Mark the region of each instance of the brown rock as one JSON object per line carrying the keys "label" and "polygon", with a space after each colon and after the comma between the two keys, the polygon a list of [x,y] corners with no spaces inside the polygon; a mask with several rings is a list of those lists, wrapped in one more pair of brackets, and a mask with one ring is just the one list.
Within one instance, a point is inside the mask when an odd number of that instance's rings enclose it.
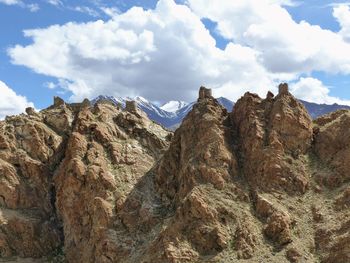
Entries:
{"label": "brown rock", "polygon": [[[68,141],[65,156],[55,176],[55,181],[57,197],[56,201],[58,212],[63,221],[65,241],[65,249],[66,257],[69,262],[94,262],[103,255],[113,255],[118,258],[128,251],[117,248],[113,245],[118,236],[113,234],[114,222],[117,218],[115,214],[116,209],[114,199],[118,197],[118,211],[131,209],[134,211],[139,206],[132,206],[130,199],[124,204],[122,196],[128,195],[137,182],[152,166],[156,158],[164,149],[168,145],[165,137],[169,134],[159,126],[152,123],[142,114],[136,115],[121,111],[112,105],[106,104],[101,104],[93,108],[86,107],[81,109],[76,118],[72,133]],[[131,229],[139,223],[137,216],[124,215],[120,212],[124,225]],[[142,132],[142,138],[139,137],[138,132]],[[120,130],[125,130],[122,137]],[[153,138],[147,142],[148,137]]]}
{"label": "brown rock", "polygon": [[291,248],[286,251],[286,256],[289,261],[293,263],[300,262],[301,256],[302,256],[295,248]]}
{"label": "brown rock", "polygon": [[323,215],[320,211],[320,208],[313,205],[311,208],[312,213],[313,217],[313,219],[315,222],[319,222],[323,220]]}
{"label": "brown rock", "polygon": [[256,236],[256,229],[252,228],[253,227],[246,222],[241,223],[243,224],[239,224],[236,230],[235,235],[235,239],[236,243],[235,248],[238,252],[238,259],[248,259],[253,257],[254,253],[258,246],[258,239]]}
{"label": "brown rock", "polygon": [[52,106],[57,107],[64,105],[65,103],[63,99],[57,96],[55,96],[54,99],[54,105]]}
{"label": "brown rock", "polygon": [[272,100],[274,98],[274,94],[270,91],[269,90],[266,96],[267,101],[268,100]]}
{"label": "brown rock", "polygon": [[249,183],[253,186],[259,187],[266,191],[278,189],[282,189],[288,192],[305,192],[308,186],[308,180],[306,175],[305,166],[297,156],[305,154],[311,145],[312,135],[312,127],[311,120],[304,106],[300,103],[281,86],[280,94],[273,100],[269,99],[263,100],[254,94],[247,93],[236,103],[231,117],[233,125],[236,129],[239,150],[242,157],[242,161],[243,171]]}
{"label": "brown rock", "polygon": [[265,235],[272,240],[281,246],[291,242],[292,241],[291,236],[291,231],[290,229],[291,221],[288,215],[279,212],[275,212],[269,217],[267,221],[267,225],[264,230]]}
{"label": "brown rock", "polygon": [[278,88],[279,90],[279,95],[287,95],[289,94],[289,90],[288,85],[287,83],[284,83],[280,84]]}
{"label": "brown rock", "polygon": [[349,187],[345,189],[341,195],[337,197],[335,201],[335,205],[336,209],[340,210],[344,210],[349,208],[350,206],[350,187]]}
{"label": "brown rock", "polygon": [[135,101],[126,101],[126,110],[129,112],[133,113],[137,111],[137,105]]}
{"label": "brown rock", "polygon": [[305,109],[289,92],[287,84],[282,84],[276,97],[270,92],[265,99],[247,92],[237,103],[232,113],[228,113],[213,97],[209,89],[201,87],[198,101],[174,135],[148,119],[146,114],[132,105],[126,110],[103,101],[91,106],[89,102],[68,104],[56,97],[54,105],[35,114],[29,109],[29,115],[11,116],[0,122],[0,257],[6,261],[20,256],[19,260],[56,261],[56,255],[67,262],[150,262],[154,263],[179,262],[343,262],[350,262],[349,180],[348,169],[350,115],[348,111],[339,111],[320,118],[312,123]]}
{"label": "brown rock", "polygon": [[255,210],[258,216],[262,221],[266,223],[264,230],[265,235],[279,246],[281,246],[291,242],[292,240],[291,231],[291,227],[292,221],[289,216],[287,212],[283,211],[279,206],[269,201],[265,198],[258,194],[255,194],[254,198],[255,200]]}
{"label": "brown rock", "polygon": [[42,122],[46,113],[35,113],[35,119],[30,112],[30,116],[22,115],[18,116],[8,117],[5,122],[0,122],[0,139],[2,146],[0,150],[0,256],[42,257],[51,254],[56,249],[62,245],[60,225],[55,215],[52,199],[53,190],[51,186],[51,179],[52,175],[51,168],[55,166],[55,160],[54,155],[59,155],[61,146],[63,139],[51,129]]}
{"label": "brown rock", "polygon": [[184,120],[180,128],[176,131],[170,147],[157,167],[156,181],[158,189],[163,198],[179,200],[183,199],[197,183],[209,183],[218,189],[222,189],[237,173],[237,162],[227,140],[231,129],[227,112],[215,99],[211,99],[199,101]]}
{"label": "brown rock", "polygon": [[350,178],[348,172],[350,168],[350,143],[349,145],[350,132],[347,127],[350,125],[350,113],[347,111],[338,111],[321,117],[314,122],[318,125],[318,131],[315,135],[315,141],[314,143],[315,153],[322,163],[327,164],[330,168],[328,173],[320,178],[324,184],[330,187],[337,187]]}
{"label": "brown rock", "polygon": [[210,89],[204,88],[206,87],[201,86],[199,91],[199,95],[198,100],[204,99],[207,98],[213,98],[212,95],[212,90]]}
{"label": "brown rock", "polygon": [[33,107],[29,107],[25,109],[26,113],[29,115],[37,116],[36,115],[36,113],[34,108]]}

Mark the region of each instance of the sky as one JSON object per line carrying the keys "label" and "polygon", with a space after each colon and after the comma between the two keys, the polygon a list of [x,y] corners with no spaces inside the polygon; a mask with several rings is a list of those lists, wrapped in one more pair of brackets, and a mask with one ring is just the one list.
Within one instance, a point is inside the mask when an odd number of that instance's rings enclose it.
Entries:
{"label": "sky", "polygon": [[331,104],[335,103],[350,105],[350,2],[322,0],[219,0],[93,0],[0,0],[0,119],[7,115],[21,113],[28,106],[43,109],[51,104],[54,96],[59,96],[70,102],[82,101],[85,97],[91,99],[99,95],[125,96],[141,96],[160,104],[173,100],[194,101],[197,96],[198,88],[202,85],[212,88],[215,97],[223,96],[235,101],[248,90],[264,97],[269,89],[276,93],[279,82],[288,82],[292,93],[298,98],[313,102]]}

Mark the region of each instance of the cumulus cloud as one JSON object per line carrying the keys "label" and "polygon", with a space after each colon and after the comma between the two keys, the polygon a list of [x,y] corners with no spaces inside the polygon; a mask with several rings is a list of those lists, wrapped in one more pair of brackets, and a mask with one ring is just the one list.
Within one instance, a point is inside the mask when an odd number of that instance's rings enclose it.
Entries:
{"label": "cumulus cloud", "polygon": [[299,98],[307,101],[311,101],[317,103],[333,104],[335,103],[343,105],[350,105],[350,100],[343,100],[339,98],[335,97],[329,95],[330,91],[330,88],[326,86],[319,80],[311,77],[306,78],[302,78],[297,82],[291,85],[290,89],[293,94]]}
{"label": "cumulus cloud", "polygon": [[26,97],[18,95],[2,81],[0,81],[0,95],[1,93],[0,100],[0,119],[4,119],[7,115],[11,115],[18,114],[24,112],[25,108],[28,107],[34,107],[33,103],[29,102]]}
{"label": "cumulus cloud", "polygon": [[170,99],[193,100],[198,88],[202,83],[217,89],[219,93],[224,90],[228,91],[226,96],[234,99],[248,88],[263,94],[272,84],[271,79],[257,60],[257,53],[251,48],[232,43],[227,46],[225,50],[218,49],[214,39],[198,17],[187,7],[183,5],[177,5],[173,0],[160,0],[155,10],[145,10],[136,7],[105,22],[101,20],[82,24],[70,23],[60,26],[56,25],[43,29],[38,29],[25,31],[25,36],[32,38],[34,42],[27,46],[15,46],[8,51],[13,63],[27,66],[39,73],[66,80],[66,88],[73,93],[72,100],[80,100],[84,97],[93,97],[100,94],[109,94],[119,96],[132,95],[141,95],[153,100],[162,101]]}
{"label": "cumulus cloud", "polygon": [[341,29],[339,33],[346,41],[350,42],[350,9],[349,5],[345,4],[341,4],[334,7],[333,11],[333,15],[337,20],[341,27]]}
{"label": "cumulus cloud", "polygon": [[[198,87],[203,84],[212,87],[215,96],[225,96],[234,100],[248,90],[264,96],[269,89],[276,91],[277,82],[282,81],[296,82],[301,74],[317,70],[336,73],[350,73],[350,44],[344,41],[341,35],[303,21],[299,23],[295,22],[283,6],[288,5],[295,5],[297,1],[283,0],[250,0],[222,1],[219,6],[215,0],[189,0],[187,5],[176,4],[173,0],[159,0],[155,9],[147,10],[134,7],[124,13],[109,9],[101,10],[112,17],[107,21],[100,20],[86,23],[68,23],[64,25],[56,25],[41,29],[25,30],[25,36],[32,39],[32,43],[26,46],[18,45],[7,50],[14,64],[26,66],[38,73],[57,78],[60,87],[72,93],[71,101],[81,100],[85,97],[91,98],[101,94],[120,96],[129,96],[140,95],[155,101],[178,100],[192,101],[196,96]],[[217,32],[230,41],[224,49],[217,48],[215,40],[202,22],[201,18],[208,18],[217,23]],[[318,90],[319,86],[313,84],[312,89]]]}
{"label": "cumulus cloud", "polygon": [[324,71],[334,73],[339,73],[350,74],[350,44],[345,42],[341,35],[328,30],[323,29],[317,25],[312,25],[305,21],[299,23],[295,22],[288,12],[282,5],[285,1],[279,0],[246,0],[226,1],[220,2],[219,6],[215,0],[188,0],[189,5],[195,13],[202,17],[208,18],[218,23],[218,31],[226,38],[242,45],[247,45],[259,52],[259,59],[270,72],[284,72],[297,73],[317,71]]}

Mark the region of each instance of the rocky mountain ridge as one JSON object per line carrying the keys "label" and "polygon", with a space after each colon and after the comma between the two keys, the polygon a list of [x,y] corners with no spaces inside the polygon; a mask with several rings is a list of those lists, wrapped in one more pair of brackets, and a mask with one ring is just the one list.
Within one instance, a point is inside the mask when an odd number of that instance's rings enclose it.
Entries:
{"label": "rocky mountain ridge", "polygon": [[[138,96],[134,98],[125,98],[109,96],[103,96],[101,95],[92,100],[92,104],[99,100],[108,100],[114,103],[115,105],[119,104],[124,105],[127,100],[133,100],[137,102],[138,107],[142,110],[147,114],[149,118],[153,120],[167,128],[174,130],[179,127],[182,121],[186,116],[192,108],[196,102],[187,103],[182,101],[170,101],[166,103],[160,107],[153,103],[142,97]],[[350,109],[350,106],[344,105],[334,104],[330,105],[326,104],[320,104],[309,102],[303,100],[299,100],[305,107],[312,118],[315,119],[321,116],[338,110],[345,109]],[[225,107],[228,111],[232,110],[235,103],[232,101],[224,97],[216,98],[220,104]]]}
{"label": "rocky mountain ridge", "polygon": [[[122,97],[106,96],[100,95],[92,100],[90,104],[94,104],[99,101],[111,102],[115,105],[120,105],[121,107],[125,107],[126,101],[135,101],[138,108],[145,112],[150,119],[156,122],[173,131],[178,128],[182,121],[191,110],[193,106],[196,102],[187,103],[182,101],[171,101],[166,103],[160,107],[144,98],[139,96],[133,98],[129,97],[123,98]],[[223,97],[216,98],[220,104],[225,107],[228,111],[232,110],[234,103],[230,100]],[[174,104],[176,109],[171,110]]]}
{"label": "rocky mountain ridge", "polygon": [[290,94],[286,84],[280,84],[278,96],[268,93],[264,100],[255,94],[247,93],[237,101],[232,113],[212,97],[211,90],[201,87],[198,100],[175,133],[169,132],[151,120],[137,106],[135,102],[126,102],[125,108],[103,100],[92,105],[87,100],[80,104],[68,104],[57,98],[53,106],[38,113],[29,107],[26,115],[9,117],[0,124],[0,257],[8,262],[15,262],[16,258],[32,258],[33,262],[134,262],[344,262],[350,262],[350,182],[348,173],[350,153],[350,113],[346,110],[337,111],[312,121],[304,106]]}

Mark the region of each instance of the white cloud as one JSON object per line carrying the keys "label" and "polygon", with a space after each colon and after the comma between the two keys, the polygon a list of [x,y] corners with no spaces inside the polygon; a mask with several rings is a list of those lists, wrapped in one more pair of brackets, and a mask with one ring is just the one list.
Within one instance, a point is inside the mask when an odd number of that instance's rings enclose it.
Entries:
{"label": "white cloud", "polygon": [[2,119],[6,117],[4,116],[18,114],[24,112],[25,108],[28,107],[34,107],[33,103],[29,102],[26,98],[26,97],[18,95],[4,83],[5,82],[0,81],[0,95],[1,93],[0,100],[0,119]]}
{"label": "white cloud", "polygon": [[121,12],[118,8],[114,7],[101,7],[100,9],[107,15],[111,17],[114,17],[120,14],[121,14]]}
{"label": "white cloud", "polygon": [[98,17],[100,16],[99,12],[98,12],[95,10],[87,6],[74,6],[76,7],[72,7],[68,8],[71,9],[75,11],[89,15],[93,17]]}
{"label": "white cloud", "polygon": [[333,8],[333,15],[337,20],[341,27],[341,29],[339,33],[346,41],[350,42],[350,9],[349,4],[341,4],[343,5],[339,5]]}
{"label": "white cloud", "polygon": [[0,4],[1,3],[8,5],[17,5],[22,4],[22,1],[18,0],[0,0]]}
{"label": "white cloud", "polygon": [[[297,1],[279,0],[249,0],[221,1],[219,6],[215,0],[188,0],[190,7],[176,4],[173,0],[160,0],[154,10],[145,10],[135,7],[124,13],[112,12],[112,10],[101,10],[112,16],[110,20],[85,23],[70,23],[25,31],[25,36],[33,40],[32,44],[25,46],[18,45],[8,50],[13,63],[31,68],[38,73],[57,78],[60,87],[72,93],[72,100],[81,100],[85,97],[91,98],[101,94],[120,96],[129,96],[140,95],[155,101],[178,100],[192,101],[196,96],[199,85],[205,85],[214,88],[214,96],[225,96],[236,101],[247,89],[264,96],[269,89],[276,86],[278,81],[297,81],[301,73],[306,73],[316,70],[335,72],[350,73],[350,45],[344,41],[341,35],[304,22],[296,23],[282,6],[295,4]],[[230,41],[224,50],[217,48],[215,40],[201,21],[202,16],[218,22],[218,32]],[[310,84],[309,101],[330,101],[331,96],[316,97],[322,84],[316,85],[307,78],[308,82],[300,78],[300,85]],[[306,96],[297,88],[299,96]]]}
{"label": "white cloud", "polygon": [[215,47],[215,41],[201,21],[187,6],[177,5],[171,0],[160,0],[155,10],[144,10],[136,7],[106,22],[100,21],[79,24],[71,23],[61,26],[56,25],[48,28],[25,31],[25,35],[33,39],[33,44],[26,46],[17,46],[9,50],[13,63],[26,66],[40,73],[66,80],[64,88],[70,90],[73,94],[72,100],[80,100],[84,97],[93,97],[100,94],[105,94],[127,96],[140,95],[153,100],[162,101],[172,99],[191,100],[195,98],[198,87],[202,84],[216,88],[214,94],[226,91],[226,96],[235,99],[248,89],[264,94],[273,83],[263,66],[257,60],[257,54],[253,49],[236,44],[230,43],[224,51]]}
{"label": "white cloud", "polygon": [[302,5],[304,1],[288,0],[276,0],[275,2],[282,5],[283,6],[296,7]]}
{"label": "white cloud", "polygon": [[334,3],[330,3],[326,4],[323,6],[321,7],[337,7],[343,5],[350,5],[350,2],[332,2]]}
{"label": "white cloud", "polygon": [[323,29],[316,25],[311,25],[303,20],[299,23],[295,22],[285,8],[280,5],[285,1],[269,0],[246,0],[222,1],[219,6],[215,0],[188,0],[190,6],[199,16],[208,18],[218,23],[218,30],[224,37],[242,45],[247,45],[259,52],[259,58],[261,62],[270,72],[283,73],[289,72],[298,74],[303,72],[322,71],[334,73],[339,73],[350,74],[350,44],[345,42],[339,34],[328,30]]}
{"label": "white cloud", "polygon": [[[85,5],[70,5],[66,2],[65,4],[63,1],[59,0],[46,0],[46,3],[50,4],[58,8],[65,10],[75,11],[95,18],[100,17],[100,15],[101,15],[99,11],[101,10],[104,12],[100,6],[99,8],[99,1],[89,1],[95,5],[97,5],[97,8],[90,7]],[[113,8],[108,8],[106,9],[112,9],[110,10],[111,12]]]}
{"label": "white cloud", "polygon": [[313,78],[309,77],[307,78],[302,78],[297,82],[291,85],[290,89],[293,94],[299,98],[307,101],[311,101],[317,103],[333,104],[335,103],[343,105],[350,105],[350,100],[343,100],[337,97],[333,97],[329,95],[330,91],[329,87],[325,86],[320,80]]}
{"label": "white cloud", "polygon": [[38,4],[28,4],[27,7],[31,12],[37,12],[40,8]]}
{"label": "white cloud", "polygon": [[49,89],[55,89],[57,86],[58,85],[52,82],[45,82],[44,84],[44,88],[45,87]]}
{"label": "white cloud", "polygon": [[23,1],[19,0],[0,0],[0,3],[7,5],[16,5],[22,8],[26,8],[31,12],[37,12],[40,8],[38,4],[34,3],[29,4],[25,4]]}
{"label": "white cloud", "polygon": [[55,6],[62,6],[63,5],[62,1],[58,0],[47,0],[47,4],[48,3]]}

